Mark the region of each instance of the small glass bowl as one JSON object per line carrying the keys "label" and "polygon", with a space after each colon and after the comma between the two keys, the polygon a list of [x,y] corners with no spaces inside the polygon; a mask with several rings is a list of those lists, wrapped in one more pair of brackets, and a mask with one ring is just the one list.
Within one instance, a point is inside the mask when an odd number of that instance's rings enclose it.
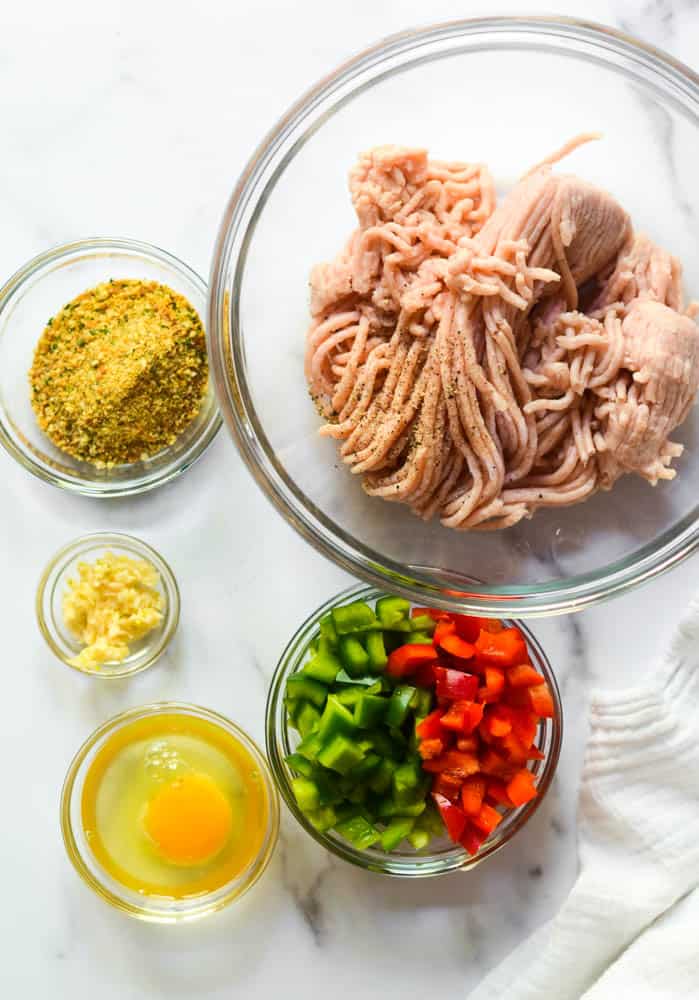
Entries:
{"label": "small glass bowl", "polygon": [[222,424],[211,381],[198,414],[173,444],[145,460],[104,469],[76,459],[55,447],[39,428],[31,405],[29,377],[34,351],[49,318],[80,293],[112,278],[152,280],[165,284],[186,297],[205,323],[207,290],[204,281],[182,261],[155,246],[126,239],[93,238],[66,244],[52,249],[27,262],[0,290],[0,442],[25,469],[48,483],[76,493],[97,497],[129,496],[145,492],[172,480],[191,466],[203,454]]}
{"label": "small glass bowl", "polygon": [[[78,751],[69,767],[61,793],[60,820],[64,843],[70,860],[83,881],[111,906],[144,921],[160,923],[173,923],[197,919],[216,912],[241,896],[256,883],[267,867],[278,838],[279,826],[279,800],[266,759],[252,739],[236,724],[216,712],[190,704],[174,702],[161,702],[131,709],[112,718],[95,730]],[[129,723],[162,713],[174,712],[205,720],[218,726],[236,739],[253,759],[263,780],[267,806],[267,823],[259,853],[241,875],[213,891],[183,899],[141,894],[123,885],[106,872],[93,855],[82,826],[81,811],[83,785],[92,762],[108,737]]]}
{"label": "small glass bowl", "polygon": [[[105,533],[99,532],[83,536],[67,544],[56,553],[44,570],[37,589],[36,612],[41,633],[54,654],[65,664],[80,672],[103,678],[122,678],[142,671],[153,665],[165,651],[178,626],[180,611],[180,596],[175,576],[166,561],[151,547],[138,539],[123,533]],[[160,578],[159,588],[163,598],[163,619],[161,625],[132,645],[128,658],[118,663],[104,663],[97,669],[84,668],[69,662],[85,647],[66,626],[63,617],[62,603],[69,578],[77,576],[77,563],[92,562],[107,552],[145,560],[155,566]]]}
{"label": "small glass bowl", "polygon": [[373,602],[384,593],[375,588],[358,585],[346,590],[327,601],[302,624],[283,652],[273,678],[268,697],[266,713],[266,737],[267,753],[275,780],[284,800],[298,822],[315,840],[338,857],[367,870],[391,876],[422,877],[442,875],[457,870],[470,870],[505,846],[531,818],[542,803],[551,784],[558,762],[562,738],[562,705],[555,677],[545,653],[532,633],[520,622],[515,622],[525,635],[533,664],[546,679],[553,697],[555,714],[553,718],[541,720],[536,741],[545,758],[528,763],[537,778],[538,795],[524,806],[508,811],[494,833],[485,841],[477,855],[471,856],[445,836],[432,842],[428,851],[418,852],[404,846],[388,854],[377,848],[359,850],[335,832],[320,833],[308,821],[296,802],[291,785],[293,774],[284,759],[299,741],[298,734],[289,730],[284,702],[286,680],[303,665],[311,641],[318,633],[319,621],[334,607],[357,600]]}

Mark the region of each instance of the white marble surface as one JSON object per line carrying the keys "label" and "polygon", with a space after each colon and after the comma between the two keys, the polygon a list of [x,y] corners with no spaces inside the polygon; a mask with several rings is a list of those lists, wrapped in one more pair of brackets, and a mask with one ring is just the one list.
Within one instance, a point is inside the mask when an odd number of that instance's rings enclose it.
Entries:
{"label": "white marble surface", "polygon": [[[5,641],[0,846],[5,872],[0,928],[0,996],[8,998],[174,998],[370,996],[399,997],[467,991],[494,962],[558,907],[575,875],[575,788],[584,746],[586,693],[594,682],[617,685],[630,682],[657,651],[695,585],[695,561],[635,594],[575,618],[538,623],[536,629],[559,668],[568,723],[556,789],[518,842],[472,874],[412,885],[360,873],[332,860],[285,817],[279,850],[265,878],[238,906],[197,925],[169,928],[141,925],[108,909],[78,881],[64,855],[57,822],[59,790],[66,767],[77,746],[99,722],[125,707],[156,698],[190,699],[228,713],[262,741],[265,690],[284,640],[308,611],[348,582],[346,576],[308,549],[267,505],[238,459],[231,441],[223,433],[204,460],[178,484],[138,501],[100,504],[63,495],[25,475],[4,453],[0,456],[0,604]],[[131,235],[166,246],[204,274],[224,201],[248,153],[293,97],[357,48],[404,26],[454,17],[467,9],[444,0],[421,3],[363,0],[341,6],[324,2],[131,2],[4,5],[0,20],[0,88],[3,128],[0,158],[0,277],[49,245],[94,233]],[[51,553],[71,536],[101,527],[127,530],[152,542],[170,558],[182,586],[183,616],[180,633],[165,663],[131,682],[100,684],[72,674],[51,658],[34,625],[33,600],[37,576]],[[633,30],[694,65],[699,35],[697,0],[587,0],[585,16]],[[580,3],[558,2],[556,13],[579,14]],[[467,5],[469,14],[493,10],[483,3]]]}

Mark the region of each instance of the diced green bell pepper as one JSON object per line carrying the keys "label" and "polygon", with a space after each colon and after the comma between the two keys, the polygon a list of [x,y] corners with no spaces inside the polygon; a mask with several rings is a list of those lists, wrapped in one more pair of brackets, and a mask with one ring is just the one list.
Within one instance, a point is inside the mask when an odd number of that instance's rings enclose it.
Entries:
{"label": "diced green bell pepper", "polygon": [[414,824],[414,819],[408,818],[396,818],[390,822],[381,835],[381,845],[384,851],[388,853],[396,848],[401,842],[407,838],[412,831]]}
{"label": "diced green bell pepper", "polygon": [[410,603],[406,600],[402,598],[394,596],[385,596],[377,600],[376,605],[376,614],[382,627],[389,630],[394,629],[401,623],[407,621],[410,608]]}
{"label": "diced green bell pepper", "polygon": [[318,809],[305,813],[306,817],[319,832],[324,833],[336,826],[337,820],[336,812],[332,806],[326,806]]}
{"label": "diced green bell pepper", "polygon": [[284,758],[286,763],[292,770],[305,777],[311,777],[313,773],[313,767],[310,761],[298,753],[292,753]]}
{"label": "diced green bell pepper", "polygon": [[320,797],[318,786],[310,779],[306,777],[300,776],[293,779],[291,783],[294,795],[299,806],[304,813],[319,808],[320,804]]}
{"label": "diced green bell pepper", "polygon": [[346,635],[351,633],[362,632],[378,626],[376,615],[366,603],[361,601],[355,602],[333,608],[331,612],[333,624],[338,636]]}
{"label": "diced green bell pepper", "polygon": [[395,746],[389,733],[385,729],[379,728],[369,730],[364,734],[374,750],[384,757],[393,757],[395,750]]}
{"label": "diced green bell pepper", "polygon": [[418,829],[414,829],[407,838],[412,847],[417,851],[424,849],[429,843],[431,839],[430,835],[426,830]]}
{"label": "diced green bell pepper", "polygon": [[425,631],[412,631],[409,637],[410,644],[421,644],[430,645],[434,642],[431,634]]}
{"label": "diced green bell pepper", "polygon": [[396,728],[402,725],[408,713],[411,700],[416,691],[415,687],[408,685],[398,685],[393,692],[390,699],[386,714],[386,724],[390,727]]}
{"label": "diced green bell pepper", "polygon": [[378,683],[375,675],[367,675],[356,677],[352,677],[342,668],[335,679],[335,686],[348,685],[360,685],[366,687],[373,687]]}
{"label": "diced green bell pepper", "polygon": [[292,699],[309,701],[322,709],[325,704],[328,693],[327,687],[323,684],[306,676],[301,673],[294,673],[287,679],[286,692],[288,698]]}
{"label": "diced green bell pepper", "polygon": [[304,738],[314,731],[320,720],[320,713],[316,707],[309,702],[303,702],[300,706],[296,716],[295,724],[302,738]]}
{"label": "diced green bell pepper", "polygon": [[436,626],[434,619],[429,615],[423,614],[410,619],[411,630],[416,631],[426,632],[431,635],[434,631]]}
{"label": "diced green bell pepper", "polygon": [[345,735],[352,734],[356,729],[353,714],[338,699],[336,695],[329,695],[319,724],[318,733],[324,746],[337,735]]}
{"label": "diced green bell pepper", "polygon": [[372,750],[365,753],[364,759],[351,771],[351,778],[355,781],[363,781],[380,763],[382,758]]}
{"label": "diced green bell pepper", "polygon": [[317,732],[312,732],[301,741],[296,748],[296,753],[310,761],[315,763],[318,753],[324,744]]}
{"label": "diced green bell pepper", "polygon": [[386,711],[388,700],[383,697],[366,693],[362,693],[354,707],[354,721],[358,728],[365,729],[370,729],[376,726],[382,721]]}
{"label": "diced green bell pepper", "polygon": [[340,703],[353,710],[357,704],[361,699],[367,689],[361,686],[347,686],[342,686],[335,696]]}
{"label": "diced green bell pepper", "polygon": [[442,836],[445,831],[444,824],[439,813],[432,803],[428,803],[425,809],[419,818],[416,825],[419,829],[424,830],[432,836]]}
{"label": "diced green bell pepper", "polygon": [[415,791],[420,789],[424,775],[420,762],[410,759],[400,765],[396,769],[393,775],[392,782],[394,798],[398,802],[408,802],[413,800]]}
{"label": "diced green bell pepper", "polygon": [[362,805],[365,803],[369,793],[368,787],[363,784],[356,784],[348,794],[347,798],[350,802],[358,805]]}
{"label": "diced green bell pepper", "polygon": [[360,850],[366,849],[380,840],[381,836],[380,832],[361,815],[357,815],[337,824],[336,829],[338,833]]}
{"label": "diced green bell pepper", "polygon": [[364,752],[355,741],[339,733],[323,746],[317,757],[318,762],[327,768],[336,771],[340,774],[345,775],[362,761]]}
{"label": "diced green bell pepper", "polygon": [[369,665],[369,657],[367,652],[358,637],[354,635],[342,635],[339,640],[339,654],[345,670],[351,677],[360,677],[367,673]]}
{"label": "diced green bell pepper", "polygon": [[385,647],[383,631],[373,631],[366,634],[366,648],[369,660],[369,664],[372,671],[379,673],[383,671],[387,663],[387,655]]}
{"label": "diced green bell pepper", "polygon": [[321,637],[316,654],[303,666],[302,675],[328,685],[333,684],[338,673],[342,668],[342,663],[336,655],[326,639]]}
{"label": "diced green bell pepper", "polygon": [[388,758],[382,757],[380,762],[370,776],[368,783],[370,789],[377,794],[384,794],[391,785],[393,773],[397,766],[395,762]]}
{"label": "diced green bell pepper", "polygon": [[415,696],[412,700],[412,706],[415,713],[416,719],[421,719],[427,716],[432,710],[434,698],[432,691],[425,688],[418,688]]}
{"label": "diced green bell pepper", "polygon": [[320,633],[321,637],[326,639],[332,647],[337,644],[338,637],[333,620],[332,614],[328,613],[319,622]]}
{"label": "diced green bell pepper", "polygon": [[380,819],[388,819],[396,817],[409,817],[413,819],[420,817],[426,808],[426,804],[424,800],[411,803],[399,803],[391,798],[385,798],[379,804],[377,812]]}

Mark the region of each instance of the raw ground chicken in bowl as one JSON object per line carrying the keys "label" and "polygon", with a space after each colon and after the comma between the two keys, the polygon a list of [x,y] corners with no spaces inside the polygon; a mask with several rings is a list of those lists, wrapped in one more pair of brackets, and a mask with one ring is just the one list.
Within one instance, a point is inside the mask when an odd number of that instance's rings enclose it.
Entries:
{"label": "raw ground chicken in bowl", "polygon": [[[350,440],[321,436],[304,369],[305,336],[309,322],[309,275],[319,262],[332,262],[358,223],[347,189],[347,174],[359,153],[387,143],[429,151],[428,162],[454,174],[453,189],[472,186],[473,213],[491,210],[485,168],[458,177],[453,158],[490,169],[500,207],[530,168],[575,133],[600,132],[604,138],[578,147],[560,164],[530,176],[563,206],[574,193],[564,175],[579,177],[580,190],[610,193],[589,203],[619,219],[619,234],[612,233],[610,255],[628,217],[671,266],[663,304],[672,310],[677,276],[670,255],[683,262],[686,300],[699,296],[699,260],[695,225],[699,199],[692,171],[699,155],[698,81],[691,69],[612,30],[548,17],[462,20],[403,33],[359,54],[302,97],[253,154],[224,214],[212,267],[209,321],[212,367],[223,415],[251,472],[278,510],[306,540],[355,576],[421,605],[435,605],[468,614],[518,618],[578,610],[620,594],[677,564],[699,546],[699,512],[694,485],[699,468],[699,409],[694,407],[674,430],[687,405],[680,392],[666,427],[653,426],[653,454],[643,455],[634,443],[646,413],[642,400],[651,386],[634,380],[628,408],[641,421],[613,427],[624,401],[600,397],[600,391],[622,386],[589,384],[603,373],[603,340],[617,343],[622,312],[592,323],[589,283],[576,284],[578,307],[564,303],[571,327],[559,330],[539,298],[535,311],[548,322],[534,357],[505,366],[511,391],[486,378],[501,409],[491,416],[485,383],[477,406],[469,390],[443,402],[471,408],[486,429],[495,471],[484,470],[475,447],[447,454],[437,449],[430,433],[411,442],[424,453],[411,456],[400,436],[381,470],[379,454],[357,448],[349,466],[337,453]],[[461,301],[475,296],[458,288],[479,277],[496,285],[494,297],[479,295],[479,316],[494,315],[504,288],[525,299],[534,266],[559,272],[557,261],[504,256],[491,274],[492,253],[469,255],[464,245],[451,281]],[[668,474],[666,440],[685,448],[670,464],[678,475],[653,487],[639,474],[620,475],[610,490],[597,489],[589,470],[605,468],[605,478],[616,474],[610,458],[660,476]],[[529,462],[530,427],[536,426],[537,450],[553,463],[527,475],[560,477],[538,487],[505,481],[516,455]],[[440,503],[430,520],[418,520],[407,503],[387,503],[360,488],[364,478],[421,508]],[[587,408],[568,404],[563,378],[587,385],[580,400],[598,412],[599,427],[587,422]],[[694,338],[694,329],[683,319],[661,345],[666,356],[675,336]],[[503,530],[446,530],[439,515],[464,528],[518,521]],[[444,440],[445,414],[438,409],[422,423]],[[419,332],[422,316],[413,325],[415,371],[423,370]],[[490,223],[475,217],[469,239],[479,245]],[[524,312],[512,301],[501,307],[511,326]],[[646,249],[637,241],[632,271],[640,276]],[[449,490],[449,474],[455,476],[455,496],[444,502],[432,485]],[[550,379],[548,386],[531,384],[523,378],[525,369]],[[498,326],[490,339],[491,351],[508,348]],[[393,252],[380,241],[368,249],[386,262]],[[561,349],[546,372],[535,356]],[[412,235],[395,249],[397,264],[416,240]],[[406,388],[415,378],[407,364],[401,370]],[[524,411],[543,396],[547,410]],[[470,458],[477,488],[468,491]],[[581,471],[580,453],[595,450]],[[631,342],[639,371],[646,363]],[[642,332],[646,319],[638,314],[632,320]],[[550,283],[565,297],[567,282]],[[585,502],[560,505],[576,493]],[[559,452],[563,438],[568,450],[567,465]],[[547,408],[563,398],[563,411]],[[594,365],[585,360],[594,345]]]}
{"label": "raw ground chicken in bowl", "polygon": [[471,867],[501,848],[531,818],[547,792],[557,764],[562,730],[562,710],[555,679],[544,652],[530,632],[512,623],[461,618],[419,608],[366,587],[355,587],[327,602],[304,623],[285,649],[271,685],[267,707],[267,751],[279,790],[301,826],[322,845],[344,859],[371,870],[399,876],[428,876]]}
{"label": "raw ground chicken in bowl", "polygon": [[592,136],[581,136],[528,172],[497,206],[493,179],[485,165],[429,160],[426,149],[385,146],[364,153],[350,173],[350,190],[359,225],[337,257],[311,274],[311,326],[307,334],[306,377],[318,409],[327,420],[320,433],[339,441],[341,456],[370,496],[407,504],[423,519],[437,517],[446,528],[509,528],[541,507],[574,505],[633,471],[651,483],[674,478],[672,463],[684,449],[668,437],[686,418],[699,386],[699,329],[694,321],[698,304],[684,305],[680,261],[634,228],[627,213],[610,194],[576,177],[552,172],[552,165]]}

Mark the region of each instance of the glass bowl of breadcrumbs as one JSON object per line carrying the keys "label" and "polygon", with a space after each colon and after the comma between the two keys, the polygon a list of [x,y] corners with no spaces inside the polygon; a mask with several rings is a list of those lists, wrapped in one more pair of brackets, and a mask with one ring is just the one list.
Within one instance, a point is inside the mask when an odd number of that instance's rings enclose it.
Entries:
{"label": "glass bowl of breadcrumbs", "polygon": [[206,314],[206,284],[192,269],[171,254],[152,245],[125,239],[94,238],[59,246],[29,261],[0,290],[0,442],[26,470],[49,483],[76,493],[98,497],[130,496],[150,490],[176,478],[200,457],[218,432],[221,422],[209,372],[204,318]]}

